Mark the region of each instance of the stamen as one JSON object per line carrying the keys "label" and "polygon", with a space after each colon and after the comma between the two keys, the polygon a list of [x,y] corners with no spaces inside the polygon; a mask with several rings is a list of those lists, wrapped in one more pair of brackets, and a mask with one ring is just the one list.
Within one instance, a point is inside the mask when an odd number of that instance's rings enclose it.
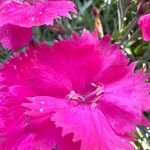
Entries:
{"label": "stamen", "polygon": [[85,103],[87,104],[91,104],[92,107],[96,107],[97,105],[97,103],[100,99],[101,95],[104,91],[104,87],[103,85],[98,83],[99,84],[91,83],[91,86],[94,87],[94,90],[90,92],[88,92],[88,94],[83,95],[83,96],[79,94],[74,91],[71,91],[66,97],[66,99],[68,99],[70,104],[71,101],[77,104]]}
{"label": "stamen", "polygon": [[90,84],[95,88],[96,88],[94,91],[85,96],[86,99],[89,99],[93,97],[93,96],[97,96],[101,95],[104,91],[104,88],[102,84],[98,84],[92,83]]}
{"label": "stamen", "polygon": [[79,100],[80,102],[84,102],[85,100],[86,99],[82,96],[78,94],[74,91],[72,91],[65,97],[69,100]]}

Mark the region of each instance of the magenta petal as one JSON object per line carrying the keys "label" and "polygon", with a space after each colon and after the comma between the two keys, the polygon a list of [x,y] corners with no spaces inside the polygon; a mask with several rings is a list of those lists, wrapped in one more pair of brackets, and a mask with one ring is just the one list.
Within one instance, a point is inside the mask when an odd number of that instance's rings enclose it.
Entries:
{"label": "magenta petal", "polygon": [[[0,81],[0,136],[3,137],[5,142],[1,141],[0,145],[4,149],[6,145],[13,145],[25,146],[18,148],[22,149],[26,147],[29,140],[33,138],[32,146],[38,145],[44,149],[47,149],[47,145],[53,145],[58,144],[59,148],[65,150],[74,145],[75,150],[91,150],[93,149],[116,150],[124,149],[129,150],[134,148],[129,142],[134,140],[131,133],[135,129],[136,125],[150,125],[142,115],[143,111],[150,110],[149,90],[150,84],[144,82],[149,76],[149,74],[144,74],[142,70],[134,74],[135,65],[126,66],[128,62],[117,45],[111,44],[109,34],[100,40],[96,33],[91,33],[85,30],[80,36],[73,32],[72,38],[59,41],[55,41],[53,47],[43,43],[31,45],[27,50],[27,53],[12,58],[1,68]],[[64,146],[63,139],[68,136],[66,141]],[[65,137],[61,137],[61,129]],[[58,128],[55,129],[54,122]],[[51,127],[52,123],[54,127]],[[59,128],[59,132],[56,130]],[[57,138],[52,138],[52,136]],[[73,141],[78,141],[77,143]]]}
{"label": "magenta petal", "polygon": [[70,12],[76,12],[74,3],[70,1],[63,0],[53,1],[52,0],[43,2],[39,1],[33,1],[35,5],[29,5],[29,3],[25,1],[15,1],[7,0],[5,1],[0,1],[0,43],[2,43],[4,47],[4,48],[8,49],[17,50],[28,44],[32,37],[32,31],[31,27],[36,26],[45,25],[52,25],[55,18],[56,19],[62,17],[66,17],[70,18]]}
{"label": "magenta petal", "polygon": [[[115,82],[110,85],[105,85],[105,93],[103,96],[106,102],[107,101],[112,103],[119,107],[121,106],[123,109],[133,113],[139,112],[145,110],[146,112],[147,107],[150,106],[149,101],[149,87],[150,87],[149,83],[145,83],[147,79],[148,76],[146,75],[141,71],[137,72],[138,73],[133,74],[134,68],[135,65],[130,65],[128,68],[128,70],[123,77],[123,78]],[[130,100],[129,98],[130,96]],[[145,105],[146,104],[148,105]]]}
{"label": "magenta petal", "polygon": [[[28,97],[27,100],[28,100],[32,103],[24,103],[23,106],[26,107],[32,111],[29,111],[29,114],[32,115],[40,115],[41,113],[44,114],[49,114],[57,110],[57,108],[58,110],[61,105],[62,109],[64,106],[65,108],[67,104],[65,103],[65,99],[61,99],[47,96],[39,96],[35,97]],[[33,113],[35,112],[36,114]]]}
{"label": "magenta petal", "polygon": [[145,40],[146,41],[150,41],[150,14],[146,14],[146,15],[140,17],[139,21],[138,22],[139,25],[142,31],[144,41]]}
{"label": "magenta petal", "polygon": [[102,112],[98,109],[91,108],[87,106],[84,106],[70,107],[70,105],[66,103],[67,100],[60,99],[56,99],[51,97],[44,97],[40,96],[42,97],[36,97],[30,98],[30,99],[32,103],[24,104],[24,106],[25,106],[32,110],[32,112],[36,111],[40,113],[46,113],[55,112],[55,113],[52,118],[53,121],[55,121],[57,127],[63,127],[63,135],[65,135],[69,133],[74,133],[74,141],[82,140],[81,141],[81,149],[99,149],[103,148],[105,150],[111,150],[116,148],[121,149],[126,149],[131,150],[133,149],[126,139],[127,138],[117,136],[111,127],[109,123]]}
{"label": "magenta petal", "polygon": [[[52,48],[45,44],[43,44],[39,46],[34,47],[34,48],[36,52],[36,61],[37,63],[35,67],[31,70],[32,72],[31,80],[30,80],[32,88],[36,90],[38,93],[45,94],[45,95],[52,94],[53,96],[57,96],[59,92],[59,94],[60,98],[61,96],[65,97],[68,92],[74,88],[75,89],[80,92],[83,92],[85,85],[97,74],[99,70],[102,65],[101,60],[101,56],[98,48],[97,50],[98,42],[94,36],[89,39],[93,39],[94,42],[88,45],[88,43],[84,43],[78,44],[79,42],[83,40],[82,37],[77,36],[79,37],[75,37],[74,41],[72,41],[72,39],[62,41],[61,43],[55,43],[54,47]],[[80,74],[80,78],[76,77]],[[37,86],[35,85],[39,84],[42,86]],[[31,51],[32,47],[28,49]],[[89,68],[90,66],[90,70],[89,72]]]}
{"label": "magenta petal", "polygon": [[128,60],[123,57],[125,56],[121,53],[123,52],[119,47],[119,46],[115,44],[111,44],[111,40],[109,35],[108,35],[101,39],[100,44],[100,50],[102,54],[101,55],[103,56],[103,60],[101,70],[98,71],[100,72],[96,75],[94,80],[98,80],[100,82],[104,84],[112,84],[112,82],[116,82],[116,81],[121,79],[125,75],[128,70],[128,65],[127,67],[128,61]]}
{"label": "magenta petal", "polygon": [[40,2],[33,6],[25,4],[15,2],[11,2],[5,3],[0,7],[0,26],[4,25],[8,23],[15,24],[13,25],[18,25],[24,27],[30,27],[44,25],[44,24],[48,25],[52,25],[54,19],[64,16],[70,18],[69,12],[76,12],[74,5],[71,1],[60,0],[56,1],[52,0],[54,1],[42,2]]}
{"label": "magenta petal", "polygon": [[5,25],[1,27],[0,28],[0,43],[2,43],[3,47],[9,49],[16,50],[23,47],[23,46],[27,45],[32,38],[32,29],[30,28],[19,27],[19,26],[7,24],[8,25]]}
{"label": "magenta petal", "polygon": [[[19,55],[19,59],[17,55],[12,57],[14,58],[9,60],[8,60],[6,64],[2,66],[1,67],[0,82],[2,82],[4,86],[9,86],[7,87],[14,85],[24,85],[28,82],[25,81],[31,77],[29,68],[32,68],[34,65],[32,61],[33,57],[34,59],[33,52],[34,51],[30,51],[26,53],[22,53]],[[12,74],[13,74],[13,77],[9,75]]]}
{"label": "magenta petal", "polygon": [[[21,110],[21,107],[17,107],[17,104],[14,104],[16,106],[13,111],[13,106],[14,105],[10,105],[12,108],[7,112],[8,116],[7,115],[7,120],[5,120],[5,127],[2,126],[0,129],[4,128],[3,133],[2,133],[1,129],[0,135],[2,139],[4,140],[0,141],[0,146],[1,144],[0,150],[14,148],[15,150],[16,146],[18,149],[25,150],[26,148],[30,150],[35,150],[39,148],[41,149],[48,150],[53,148],[56,146],[60,147],[63,150],[67,150],[65,149],[69,147],[68,146],[74,147],[75,150],[79,150],[80,143],[74,142],[72,142],[72,138],[74,138],[70,135],[66,135],[65,137],[60,136],[62,131],[61,128],[56,128],[53,122],[50,121],[50,117],[49,114],[44,117],[40,117],[38,114],[38,120],[36,117],[31,120],[29,116],[25,112],[25,108]],[[16,109],[18,111],[14,111]],[[24,116],[24,119],[20,119],[23,118]],[[12,115],[16,114],[15,115],[15,116]],[[45,99],[46,101],[46,96]]]}
{"label": "magenta petal", "polygon": [[[35,126],[31,128],[33,133],[28,133],[27,130],[24,136],[22,132],[19,136],[15,136],[18,137],[15,139],[15,137],[12,133],[12,135],[9,135],[9,139],[7,136],[7,141],[4,140],[2,144],[1,145],[0,150],[7,149],[15,149],[16,147],[20,150],[36,150],[40,148],[40,149],[49,150],[55,148],[56,146],[60,149],[62,150],[66,150],[72,147],[72,150],[79,150],[80,144],[79,142],[72,142],[72,138],[73,138],[72,134],[69,134],[63,137],[61,135],[61,128],[56,128],[52,122],[50,122],[47,118],[47,122],[42,122],[45,123],[45,126],[39,126],[38,124],[34,124],[34,125]],[[32,128],[34,128],[34,131],[33,129]],[[34,132],[35,131],[37,132]]]}
{"label": "magenta petal", "polygon": [[[132,114],[134,113],[123,109],[120,109],[120,107],[118,107],[114,104],[108,102],[102,101],[101,100],[100,107],[100,108],[105,115],[105,116],[109,121],[112,127],[115,131],[116,133],[120,135],[124,135],[131,138],[130,135],[129,131],[134,131],[136,127],[136,125],[144,125],[149,126],[150,124],[148,121],[148,120],[145,119],[143,115],[139,113],[140,114],[136,113],[138,114]],[[108,101],[110,100],[105,100]]]}
{"label": "magenta petal", "polygon": [[35,136],[34,134],[32,134],[28,135],[25,139],[24,137],[19,144],[14,146],[13,144],[14,149],[17,145],[18,147],[18,149],[23,150],[33,150],[33,143]]}
{"label": "magenta petal", "polygon": [[27,131],[26,129],[26,133],[31,132],[32,132],[36,133],[35,137],[33,141],[32,146],[34,146],[36,148],[40,147],[41,149],[48,150],[51,148],[51,149],[57,146],[59,149],[63,150],[67,150],[68,146],[72,147],[73,150],[79,150],[80,143],[74,142],[72,142],[73,135],[71,134],[67,134],[69,135],[63,136],[61,135],[62,129],[60,128],[56,128],[56,127],[53,122],[50,121],[50,117],[49,116],[44,119],[43,118],[39,119],[36,119],[34,122],[29,125]]}
{"label": "magenta petal", "polygon": [[[117,147],[119,149],[129,149],[127,150],[133,149],[127,141],[122,137],[122,138],[116,135],[109,124],[101,111],[97,110],[92,110],[91,108],[85,107],[78,107],[72,108],[70,109],[66,107],[66,109],[61,109],[59,112],[59,113],[54,114],[54,117],[52,118],[56,123],[57,126],[59,126],[63,127],[63,133],[65,134],[71,132],[75,133],[74,134],[74,140],[81,140],[81,149],[98,149],[111,150],[116,148]],[[63,117],[60,116],[63,115]]]}

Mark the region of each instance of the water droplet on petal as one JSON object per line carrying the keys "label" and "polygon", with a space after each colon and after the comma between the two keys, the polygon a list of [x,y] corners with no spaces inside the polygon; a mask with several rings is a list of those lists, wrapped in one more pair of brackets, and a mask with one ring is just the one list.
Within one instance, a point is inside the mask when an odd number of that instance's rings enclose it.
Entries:
{"label": "water droplet on petal", "polygon": [[48,8],[46,8],[45,11],[48,11]]}
{"label": "water droplet on petal", "polygon": [[6,10],[2,10],[2,14],[6,12]]}
{"label": "water droplet on petal", "polygon": [[41,15],[44,13],[40,12],[40,16]]}
{"label": "water droplet on petal", "polygon": [[22,57],[19,57],[19,60],[22,60]]}
{"label": "water droplet on petal", "polygon": [[43,105],[46,103],[43,101],[39,102]]}
{"label": "water droplet on petal", "polygon": [[30,99],[34,100],[37,98],[33,97]]}
{"label": "water droplet on petal", "polygon": [[120,140],[123,142],[125,142],[125,140],[123,139]]}
{"label": "water droplet on petal", "polygon": [[42,108],[40,108],[39,111],[42,112],[45,110]]}
{"label": "water droplet on petal", "polygon": [[26,57],[28,57],[28,54],[26,53],[23,55]]}
{"label": "water droplet on petal", "polygon": [[30,20],[35,21],[35,18],[33,17],[30,18],[32,19]]}
{"label": "water droplet on petal", "polygon": [[17,69],[17,66],[15,65],[13,65],[14,69]]}

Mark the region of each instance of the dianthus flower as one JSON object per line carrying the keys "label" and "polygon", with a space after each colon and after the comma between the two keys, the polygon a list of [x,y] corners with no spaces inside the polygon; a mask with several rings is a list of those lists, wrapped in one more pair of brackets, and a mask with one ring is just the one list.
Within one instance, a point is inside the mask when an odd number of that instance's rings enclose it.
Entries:
{"label": "dianthus flower", "polygon": [[150,41],[150,14],[145,14],[147,15],[144,15],[140,17],[138,22],[141,29],[142,30],[143,38],[145,41]]}
{"label": "dianthus flower", "polygon": [[[6,48],[15,50],[23,46],[29,42],[31,40],[32,36],[32,27],[34,26],[47,25],[52,25],[54,20],[62,16],[71,18],[70,17],[69,12],[75,12],[74,4],[70,1],[64,0],[1,0],[0,3],[0,41],[3,45]],[[5,36],[1,33],[4,33],[5,31]]]}
{"label": "dianthus flower", "polygon": [[48,150],[56,147],[60,150],[132,150],[135,148],[128,142],[134,140],[131,134],[135,129],[136,125],[149,125],[148,121],[144,117],[142,112],[149,110],[149,84],[144,81],[149,77],[141,71],[134,73],[134,64],[128,66],[128,61],[116,44],[111,44],[109,34],[100,40],[95,32],[91,33],[86,30],[80,36],[73,32],[72,38],[60,41],[62,42],[55,41],[53,46],[51,47],[44,43],[31,45],[28,49],[26,53],[11,59],[11,60],[1,68],[0,88],[1,86],[0,117],[0,133],[1,141],[0,148],[4,150],[14,149],[25,150]]}

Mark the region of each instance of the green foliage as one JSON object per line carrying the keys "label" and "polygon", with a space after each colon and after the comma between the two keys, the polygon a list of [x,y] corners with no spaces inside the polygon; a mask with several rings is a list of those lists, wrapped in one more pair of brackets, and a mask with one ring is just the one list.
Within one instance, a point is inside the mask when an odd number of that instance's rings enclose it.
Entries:
{"label": "green foliage", "polygon": [[6,62],[4,61],[8,59],[7,58],[13,53],[11,51],[7,50],[5,50],[1,45],[0,48],[0,63]]}

